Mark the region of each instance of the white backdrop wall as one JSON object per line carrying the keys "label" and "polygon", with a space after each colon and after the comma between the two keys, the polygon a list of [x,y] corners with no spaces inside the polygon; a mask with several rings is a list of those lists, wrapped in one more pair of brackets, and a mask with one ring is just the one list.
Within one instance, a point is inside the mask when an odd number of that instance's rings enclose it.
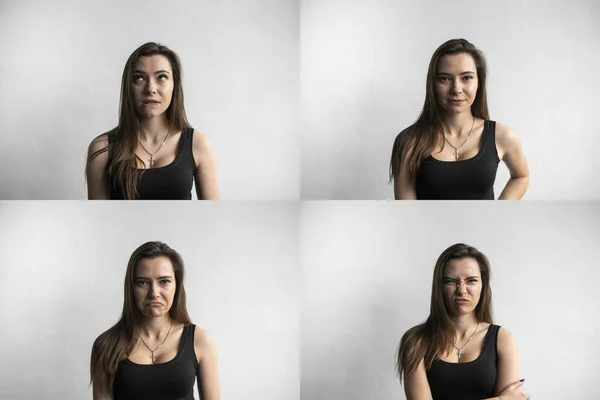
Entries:
{"label": "white backdrop wall", "polygon": [[124,276],[129,257],[138,246],[149,240],[162,240],[180,252],[186,265],[186,286],[188,309],[193,322],[212,333],[219,349],[220,376],[223,399],[299,399],[300,371],[299,348],[300,344],[298,238],[298,203],[215,203],[198,205],[163,202],[150,203],[18,202],[0,202],[0,297],[0,312],[4,327],[0,332],[0,399],[91,399],[91,390],[88,386],[90,353],[94,339],[118,320],[122,309]]}
{"label": "white backdrop wall", "polygon": [[600,236],[600,203],[523,202],[500,204],[455,202],[402,205],[377,202],[308,202],[301,206],[301,261],[303,272],[301,398],[309,400],[389,400],[406,399],[395,375],[396,350],[402,335],[409,328],[424,321],[428,317],[433,269],[438,256],[450,245],[460,242],[471,244],[486,254],[491,262],[494,321],[514,334],[520,346],[521,374],[526,380],[525,389],[535,400],[600,399],[596,376],[600,366],[597,334],[600,329],[598,282],[600,278],[597,253]]}
{"label": "white backdrop wall", "polygon": [[208,1],[179,0],[172,3],[157,0],[141,1],[20,0],[0,2],[0,86],[4,95],[0,97],[0,199],[82,199],[87,196],[84,175],[87,147],[93,138],[117,125],[121,77],[126,60],[137,47],[148,41],[155,41],[168,46],[180,56],[183,69],[183,85],[187,115],[192,126],[209,136],[216,155],[222,199],[299,199],[299,145],[297,116],[299,97],[298,47],[299,39],[298,0]]}
{"label": "white backdrop wall", "polygon": [[[393,199],[393,187],[387,184],[389,163],[393,141],[398,133],[416,120],[423,106],[427,69],[432,54],[439,45],[452,38],[465,38],[483,50],[488,62],[488,99],[490,118],[512,127],[521,137],[531,172],[530,187],[524,199],[600,199],[600,162],[596,150],[600,145],[600,121],[596,116],[600,107],[600,85],[595,68],[600,64],[600,3],[595,0],[530,0],[496,1],[464,0],[448,2],[433,0],[303,0],[301,4],[301,90],[302,166],[301,195],[303,199]],[[495,194],[499,195],[510,175],[502,162],[496,179]]]}

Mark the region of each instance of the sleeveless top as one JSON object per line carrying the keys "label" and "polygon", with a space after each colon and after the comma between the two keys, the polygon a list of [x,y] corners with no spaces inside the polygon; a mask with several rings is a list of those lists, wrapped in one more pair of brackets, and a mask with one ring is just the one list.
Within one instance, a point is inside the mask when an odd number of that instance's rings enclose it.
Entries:
{"label": "sleeveless top", "polygon": [[195,324],[184,326],[177,353],[174,359],[164,363],[145,365],[133,363],[127,358],[120,362],[115,377],[113,395],[115,400],[194,400],[193,388],[198,372],[198,364],[194,349],[194,340]]}
{"label": "sleeveless top", "polygon": [[449,363],[436,358],[430,369],[426,372],[433,399],[438,400],[474,400],[494,397],[498,371],[497,370],[498,355],[497,350],[497,338],[500,325],[490,325],[485,337],[480,355],[474,361],[462,363]]}
{"label": "sleeveless top", "polygon": [[[173,162],[165,166],[156,168],[144,169],[140,175],[137,185],[138,197],[135,199],[142,200],[191,200],[192,196],[191,192],[193,185],[196,167],[193,155],[192,142],[194,129],[190,127],[184,129],[181,133],[177,147],[177,152]],[[110,183],[110,200],[123,200],[124,196],[122,192],[119,188],[115,187],[114,183]]]}
{"label": "sleeveless top", "polygon": [[422,200],[494,200],[493,184],[494,184],[498,165],[500,161],[495,142],[495,121],[485,120],[479,152],[473,158],[451,162],[439,161],[430,155],[422,160],[416,175],[415,189],[417,199]]}

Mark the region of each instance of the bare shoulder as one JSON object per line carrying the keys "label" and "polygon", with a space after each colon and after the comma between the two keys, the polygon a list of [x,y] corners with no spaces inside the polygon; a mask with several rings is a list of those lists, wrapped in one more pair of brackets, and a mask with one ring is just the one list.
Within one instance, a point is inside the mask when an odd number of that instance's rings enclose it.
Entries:
{"label": "bare shoulder", "polygon": [[517,351],[517,344],[515,336],[508,330],[504,327],[500,327],[498,332],[498,336],[497,340],[498,350],[500,354],[509,354],[513,352]]}
{"label": "bare shoulder", "polygon": [[108,145],[108,133],[103,133],[92,140],[89,146],[89,151],[90,155],[95,152],[103,149],[107,147]]}
{"label": "bare shoulder", "polygon": [[519,142],[519,137],[515,130],[509,126],[498,122],[496,122],[495,134],[496,136],[496,142],[503,147],[510,147],[515,144]]}
{"label": "bare shoulder", "polygon": [[210,151],[212,147],[211,143],[207,136],[203,133],[197,130],[194,130],[193,135],[193,147],[195,151],[203,152],[208,151]]}
{"label": "bare shoulder", "polygon": [[210,351],[216,351],[216,344],[213,337],[211,333],[204,329],[196,325],[194,335],[194,344],[196,349],[200,350],[199,357],[205,352]]}

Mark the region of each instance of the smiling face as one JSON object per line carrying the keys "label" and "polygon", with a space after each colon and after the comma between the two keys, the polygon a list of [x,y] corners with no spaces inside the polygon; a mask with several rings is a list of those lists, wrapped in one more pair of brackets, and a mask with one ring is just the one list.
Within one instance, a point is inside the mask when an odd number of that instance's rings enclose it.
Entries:
{"label": "smiling face", "polygon": [[436,90],[438,103],[447,113],[459,113],[470,109],[476,97],[478,86],[478,79],[476,65],[472,56],[467,53],[457,53],[459,54],[445,55],[440,58],[436,74]]}
{"label": "smiling face", "polygon": [[163,114],[168,108],[171,103],[174,86],[173,75],[170,63],[166,56],[159,55],[140,57],[134,67],[132,77],[133,96],[135,108],[139,115],[144,118],[151,118]]}
{"label": "smiling face", "polygon": [[169,313],[172,305],[176,290],[176,284],[173,266],[169,258],[160,256],[160,257],[142,259],[138,261],[134,278],[134,301],[139,311],[146,317],[159,317]]}
{"label": "smiling face", "polygon": [[445,266],[442,279],[443,285],[443,296],[446,307],[450,315],[460,315],[474,312],[480,299],[482,291],[482,282],[481,273],[479,265],[475,259],[471,257],[450,260]]}

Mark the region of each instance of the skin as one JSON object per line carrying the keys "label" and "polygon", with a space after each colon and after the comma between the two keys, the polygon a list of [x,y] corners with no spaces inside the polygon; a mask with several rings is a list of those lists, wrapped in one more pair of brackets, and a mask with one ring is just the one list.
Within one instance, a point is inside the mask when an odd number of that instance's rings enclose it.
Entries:
{"label": "skin", "polygon": [[[153,153],[157,150],[166,138],[165,143],[155,155],[152,168],[160,168],[171,164],[175,159],[181,131],[177,132],[168,132],[168,124],[166,116],[166,111],[171,103],[174,87],[171,67],[167,57],[160,55],[146,57],[140,57],[135,66],[132,78],[133,82],[133,95],[136,112],[140,121],[139,142],[135,152],[142,161],[137,168],[149,168],[150,157],[144,148]],[[205,135],[194,129],[193,138],[193,154],[196,166],[195,182],[197,198],[208,200],[218,200],[220,196],[217,178],[216,162],[211,143]],[[94,139],[89,146],[86,173],[88,185],[88,199],[109,199],[109,185],[105,170],[108,160],[107,152],[103,153],[92,160],[90,156],[96,151],[106,147],[108,143],[108,137],[106,133]],[[144,100],[157,100],[158,104],[144,106]]]}
{"label": "skin", "polygon": [[[484,125],[483,119],[474,118],[471,112],[471,107],[475,100],[479,83],[474,59],[468,53],[453,54],[440,57],[436,79],[437,100],[443,111],[442,118],[446,139],[456,147],[460,147],[458,161],[474,158],[479,152]],[[510,127],[500,123],[496,123],[496,145],[498,152],[498,156],[506,165],[510,174],[510,178],[500,195],[498,200],[517,200],[522,198],[526,191],[529,183],[529,170],[519,137]],[[402,168],[394,180],[394,193],[396,199],[416,199],[416,192],[406,171]],[[435,159],[446,162],[456,162],[453,148],[445,142],[431,154]],[[455,99],[464,101],[458,104],[450,102]]]}
{"label": "skin", "polygon": [[[477,331],[467,345],[468,338],[475,332],[477,325],[475,309],[481,297],[482,287],[480,269],[476,260],[471,257],[449,261],[444,270],[443,279],[443,298],[450,317],[455,325],[457,339],[455,345],[462,348],[461,362],[469,362],[474,360],[479,356],[489,324],[481,322]],[[528,394],[522,392],[522,383],[519,379],[519,358],[517,345],[514,336],[506,329],[500,328],[497,341],[498,353],[498,375],[496,389],[496,396],[486,400],[498,400],[500,395],[503,400],[531,399]],[[404,376],[405,381],[404,386],[407,400],[433,400],[426,374],[424,362],[422,359],[414,373]],[[444,354],[439,355],[440,359],[447,362],[458,362],[456,351],[453,347]],[[465,299],[467,302],[458,302],[457,299]]]}
{"label": "skin", "polygon": [[[168,336],[171,320],[169,316],[169,311],[172,306],[176,290],[173,267],[167,256],[139,260],[134,281],[134,301],[143,318],[139,326],[139,333],[148,346],[153,349],[161,345],[155,353],[157,363],[167,362],[176,357],[184,325],[174,322]],[[218,357],[216,345],[210,333],[196,326],[194,336],[194,348],[200,369],[197,377],[199,397],[204,400],[221,400],[218,372]],[[138,340],[133,350],[127,357],[136,364],[152,364],[151,353],[141,340]],[[111,394],[101,390],[97,385],[93,386],[93,400],[114,400]]]}

